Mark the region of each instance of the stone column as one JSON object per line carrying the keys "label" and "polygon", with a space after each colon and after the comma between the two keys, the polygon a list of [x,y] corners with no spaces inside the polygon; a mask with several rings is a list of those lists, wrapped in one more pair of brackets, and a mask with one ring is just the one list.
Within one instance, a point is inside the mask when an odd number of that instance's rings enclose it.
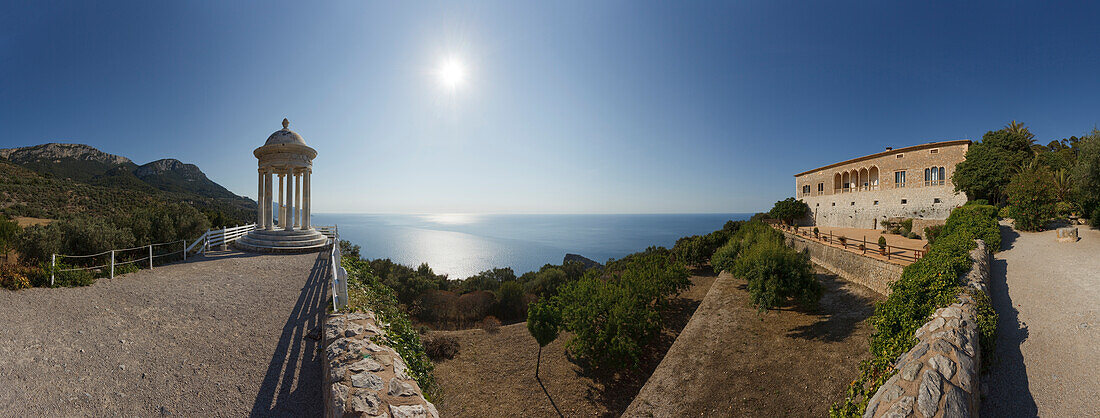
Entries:
{"label": "stone column", "polygon": [[261,168],[258,172],[258,190],[256,202],[257,202],[257,211],[256,228],[259,229],[264,228],[264,218],[263,214],[264,200],[264,173]]}
{"label": "stone column", "polygon": [[310,180],[311,172],[311,168],[307,168],[303,170],[303,177],[304,175],[303,184],[304,188],[303,195],[303,229],[312,229],[310,218],[311,214],[311,199],[310,195],[311,187]]}
{"label": "stone column", "polygon": [[285,207],[286,200],[284,191],[285,179],[285,173],[281,172],[278,172],[279,184],[279,192],[278,196],[279,202],[278,210],[279,216],[279,221],[277,226],[284,226],[286,218]]}
{"label": "stone column", "polygon": [[287,188],[285,197],[286,205],[286,215],[283,227],[287,231],[293,230],[294,222],[293,223],[294,201],[294,188],[293,169],[288,167],[286,180],[287,182]]}
{"label": "stone column", "polygon": [[265,180],[265,190],[263,200],[263,216],[265,220],[264,227],[267,230],[273,230],[274,226],[272,202],[273,204],[273,174],[270,168],[266,169],[264,174]]}
{"label": "stone column", "polygon": [[301,230],[302,200],[302,172],[298,170],[295,174],[295,197],[294,195],[295,208],[294,225]]}

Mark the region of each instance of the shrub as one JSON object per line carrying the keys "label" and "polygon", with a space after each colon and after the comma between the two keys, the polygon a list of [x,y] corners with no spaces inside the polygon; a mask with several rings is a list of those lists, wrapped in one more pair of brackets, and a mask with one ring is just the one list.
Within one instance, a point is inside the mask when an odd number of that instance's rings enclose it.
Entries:
{"label": "shrub", "polygon": [[789,225],[795,221],[804,218],[810,211],[808,205],[804,202],[791,197],[777,202],[768,214],[771,218],[778,219]]}
{"label": "shrub", "polygon": [[453,359],[459,353],[460,345],[454,337],[446,335],[438,335],[427,339],[424,342],[425,351],[429,358],[435,361],[446,359]]}
{"label": "shrub", "polygon": [[35,268],[23,266],[15,264],[0,264],[0,287],[12,290],[18,290],[32,287],[32,283],[31,279],[36,275]]}
{"label": "shrub", "polygon": [[515,281],[504,282],[497,293],[498,305],[498,312],[500,316],[508,320],[522,318],[526,316],[526,311],[527,306],[525,296],[522,285]]}
{"label": "shrub", "polygon": [[563,285],[553,304],[560,307],[563,327],[575,334],[567,345],[575,355],[588,359],[594,368],[620,368],[630,366],[637,367],[642,350],[661,329],[661,311],[667,307],[669,299],[690,285],[689,274],[684,266],[671,260],[671,252],[662,248],[650,248],[644,252],[632,254],[620,260],[610,262],[605,268],[589,270],[581,279]]}
{"label": "shrub", "polygon": [[942,232],[944,225],[934,225],[932,226],[926,227],[924,231],[925,237],[929,244],[930,245],[934,244],[935,240]]}
{"label": "shrub", "polygon": [[908,232],[906,235],[907,238],[914,239],[920,239],[920,236],[913,232]]}
{"label": "shrub", "polygon": [[1009,203],[1013,206],[1012,215],[1015,228],[1025,231],[1036,231],[1042,228],[1044,224],[1054,216],[1057,199],[1053,185],[1052,177],[1048,169],[1042,166],[1038,166],[1034,168],[1022,171],[1013,177],[1006,190]]}
{"label": "shrub", "polygon": [[1060,218],[1069,218],[1075,215],[1078,211],[1075,205],[1069,202],[1064,201],[1060,201],[1055,204],[1054,211],[1056,216]]}
{"label": "shrub", "polygon": [[1100,228],[1100,206],[1098,206],[1093,212],[1091,216],[1090,221],[1091,225],[1096,228]]}
{"label": "shrub", "polygon": [[495,317],[490,315],[491,316],[487,316],[479,322],[478,327],[485,331],[490,333],[494,333],[498,332],[501,326],[501,322]]}
{"label": "shrub", "polygon": [[815,236],[815,238],[819,237],[819,231],[818,227],[814,227],[813,232]]}
{"label": "shrub", "polygon": [[970,200],[963,204],[966,205],[989,205],[989,204],[988,200],[984,199],[977,199],[973,200]]}
{"label": "shrub", "polygon": [[817,301],[822,291],[820,284],[814,278],[808,254],[797,252],[788,246],[780,239],[757,242],[748,248],[738,259],[731,273],[748,281],[748,289],[752,305],[761,311],[778,307],[789,298],[794,298],[806,305],[810,305]]}
{"label": "shrub", "polygon": [[1011,219],[1012,215],[1012,211],[1011,206],[1003,206],[998,212],[998,217],[1001,219]]}
{"label": "shrub", "polygon": [[877,243],[880,250],[885,251],[887,245],[887,241],[885,237],[881,236],[880,236]]}

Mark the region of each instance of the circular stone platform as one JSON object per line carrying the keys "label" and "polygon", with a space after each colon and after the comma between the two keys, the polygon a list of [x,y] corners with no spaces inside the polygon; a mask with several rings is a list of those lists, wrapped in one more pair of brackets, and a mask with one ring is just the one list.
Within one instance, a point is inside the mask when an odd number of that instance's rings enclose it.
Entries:
{"label": "circular stone platform", "polygon": [[308,230],[255,230],[234,242],[234,247],[243,251],[265,253],[299,253],[316,252],[327,248],[330,244],[329,238],[313,228]]}

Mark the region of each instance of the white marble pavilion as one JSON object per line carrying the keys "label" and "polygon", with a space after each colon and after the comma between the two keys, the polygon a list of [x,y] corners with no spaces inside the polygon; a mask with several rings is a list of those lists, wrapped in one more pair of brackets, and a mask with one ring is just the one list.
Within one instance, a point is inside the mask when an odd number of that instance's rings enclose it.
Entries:
{"label": "white marble pavilion", "polygon": [[[311,201],[310,193],[312,161],[317,155],[316,151],[307,145],[300,135],[288,129],[289,121],[285,118],[282,123],[283,128],[270,135],[264,145],[254,150],[254,154],[258,160],[258,186],[259,206],[256,229],[234,243],[242,250],[258,252],[308,252],[323,249],[329,244],[328,238],[312,227],[310,219]],[[274,206],[276,198],[280,205]],[[277,186],[278,195],[274,195]]]}

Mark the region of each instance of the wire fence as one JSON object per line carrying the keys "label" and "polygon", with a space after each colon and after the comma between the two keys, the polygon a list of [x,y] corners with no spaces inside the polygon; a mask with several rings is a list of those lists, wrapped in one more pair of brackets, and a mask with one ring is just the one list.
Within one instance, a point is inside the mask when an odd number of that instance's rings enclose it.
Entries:
{"label": "wire fence", "polygon": [[850,237],[843,235],[836,235],[828,232],[824,233],[815,233],[805,229],[780,223],[772,223],[774,227],[803,237],[830,245],[837,245],[846,250],[864,255],[870,255],[884,258],[888,261],[903,261],[914,262],[922,258],[926,254],[926,250],[922,248],[910,248],[888,244],[880,246],[878,242],[867,241],[867,236],[857,237]]}
{"label": "wire fence", "polygon": [[158,263],[163,264],[178,260],[186,260],[187,254],[187,240],[178,240],[169,242],[152,244],[138,247],[110,250],[95,254],[85,255],[71,255],[55,254],[51,255],[50,285],[55,286],[57,274],[81,271],[91,272],[94,276],[115,277],[117,269],[122,268],[129,270],[131,265],[139,269],[146,265],[151,269]]}

